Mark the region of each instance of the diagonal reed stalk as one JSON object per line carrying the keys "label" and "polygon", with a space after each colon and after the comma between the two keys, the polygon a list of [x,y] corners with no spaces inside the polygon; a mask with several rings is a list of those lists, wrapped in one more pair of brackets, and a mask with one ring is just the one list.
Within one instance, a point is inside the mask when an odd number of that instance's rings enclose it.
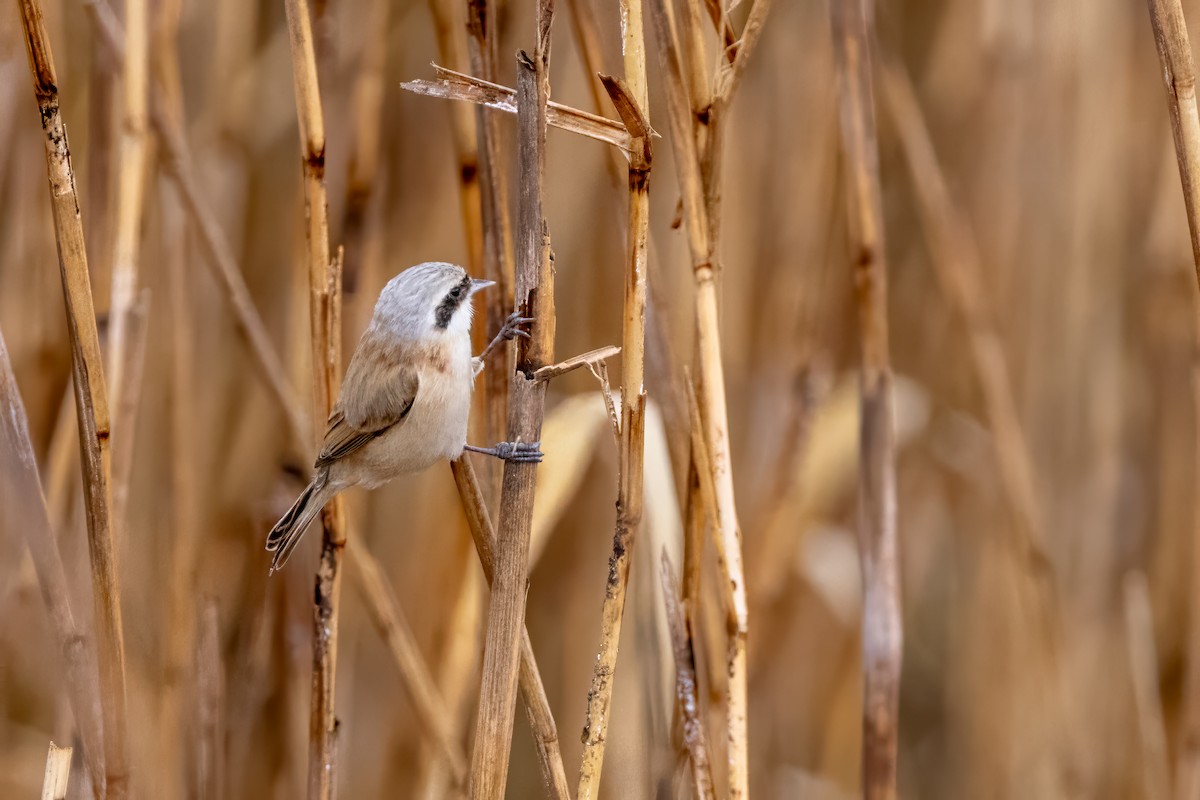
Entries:
{"label": "diagonal reed stalk", "polygon": [[[527,630],[521,631],[519,678],[519,685],[526,707],[548,793],[555,800],[571,800],[558,739],[558,733]],[[463,458],[450,463],[452,471],[485,578],[490,585],[494,582],[497,550],[496,534],[475,472],[468,459]]]}
{"label": "diagonal reed stalk", "polygon": [[47,509],[36,465],[36,457],[29,437],[28,422],[2,332],[0,334],[0,452],[16,464],[0,463],[0,503],[8,523],[23,532],[41,591],[42,598],[63,659],[67,693],[83,749],[83,754],[96,797],[102,797],[104,782],[103,739],[101,723],[94,700],[97,689],[94,675],[89,672],[86,641],[77,625],[71,608],[69,583]]}
{"label": "diagonal reed stalk", "polygon": [[863,703],[862,795],[869,800],[890,800],[896,796],[899,697],[902,645],[896,530],[895,446],[887,312],[887,275],[871,63],[870,0],[837,0],[831,7],[834,48],[839,85],[843,145],[846,154],[852,263],[856,290],[861,356],[859,451],[859,544],[864,596],[862,615]]}
{"label": "diagonal reed stalk", "polygon": [[625,81],[604,77],[604,85],[632,137],[628,170],[628,229],[622,331],[622,357],[621,420],[619,431],[617,512],[601,619],[601,640],[589,690],[582,741],[584,746],[576,797],[581,799],[598,797],[606,743],[612,695],[633,545],[643,515],[645,406],[645,331],[647,288],[647,249],[649,210],[649,173],[651,165],[651,131],[647,120],[648,99],[642,5],[641,0],[621,0],[621,11]]}
{"label": "diagonal reed stalk", "polygon": [[[151,94],[150,120],[163,150],[167,174],[176,184],[187,212],[191,216],[208,257],[204,262],[209,266],[226,302],[230,304],[235,324],[256,364],[258,373],[287,420],[291,437],[298,452],[308,452],[311,433],[307,418],[288,381],[286,370],[273,347],[266,327],[254,304],[231,245],[220,225],[216,213],[201,191],[177,108],[170,108],[173,104],[161,91]],[[90,0],[85,6],[97,35],[113,61],[123,65],[126,47],[124,33],[111,8],[104,0]]]}
{"label": "diagonal reed stalk", "polygon": [[37,103],[44,133],[52,209],[70,338],[92,576],[105,750],[105,790],[107,798],[125,798],[129,792],[129,768],[127,752],[126,682],[124,639],[117,564],[110,519],[110,444],[109,411],[75,180],[59,99],[58,81],[39,0],[22,0],[19,4]]}
{"label": "diagonal reed stalk", "polygon": [[1031,607],[1049,644],[1056,651],[1060,632],[1053,565],[1046,550],[1036,488],[1036,477],[1026,437],[1022,428],[1003,347],[982,282],[983,264],[971,228],[952,197],[912,85],[903,63],[885,55],[881,60],[882,93],[898,133],[918,201],[918,208],[941,292],[965,325],[975,378],[983,394],[1002,484],[1014,521],[1014,548],[1035,586]]}
{"label": "diagonal reed stalk", "polygon": [[[341,358],[340,307],[341,293],[341,263],[330,258],[327,199],[324,178],[325,156],[325,134],[311,25],[307,0],[285,0],[303,166],[314,389],[315,419],[327,419],[331,412],[340,380]],[[308,793],[309,798],[332,799],[336,783],[335,744],[336,722],[334,706],[342,552],[345,546],[345,523],[341,498],[335,498],[324,507],[321,516],[323,530],[321,556],[315,580],[313,619],[313,664]]]}
{"label": "diagonal reed stalk", "polygon": [[365,549],[357,544],[349,550],[349,564],[360,573],[357,586],[364,598],[375,625],[404,676],[407,689],[421,723],[432,735],[449,765],[454,779],[459,786],[465,785],[467,767],[464,752],[455,737],[451,714],[440,694],[429,669],[422,658],[415,634],[404,615],[379,563],[374,558],[364,558]]}
{"label": "diagonal reed stalk", "polygon": [[[1197,107],[1195,66],[1187,29],[1180,0],[1147,0],[1163,76],[1186,212],[1197,283],[1200,288],[1200,112]],[[1193,323],[1193,363],[1192,372],[1193,416],[1196,431],[1193,500],[1193,538],[1187,662],[1175,778],[1176,798],[1200,797],[1200,580],[1195,579],[1200,572],[1200,320],[1199,316]]]}

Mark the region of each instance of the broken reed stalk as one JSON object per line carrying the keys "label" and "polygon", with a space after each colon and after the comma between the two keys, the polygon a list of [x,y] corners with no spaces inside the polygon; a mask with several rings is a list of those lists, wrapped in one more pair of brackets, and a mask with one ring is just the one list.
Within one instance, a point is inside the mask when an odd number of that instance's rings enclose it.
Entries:
{"label": "broken reed stalk", "polygon": [[109,470],[109,411],[80,213],[68,142],[60,108],[57,77],[39,0],[19,0],[35,94],[43,126],[53,216],[71,347],[92,578],[105,752],[105,796],[118,800],[127,796],[129,789],[127,742],[125,658],[118,572],[110,519]]}
{"label": "broken reed stalk", "polygon": [[[303,166],[310,303],[315,419],[327,419],[332,411],[339,383],[341,364],[340,329],[341,259],[330,259],[327,198],[324,179],[325,135],[311,26],[307,0],[285,0]],[[342,550],[345,546],[345,522],[341,497],[332,499],[321,512],[323,530],[321,556],[315,580],[313,618],[313,664],[308,793],[310,800],[332,798],[336,784],[335,745],[336,720],[334,711]]]}
{"label": "broken reed stalk", "polygon": [[833,42],[839,86],[841,128],[848,172],[849,224],[861,347],[859,458],[859,543],[864,595],[862,614],[863,703],[862,784],[865,799],[888,800],[896,796],[899,698],[902,644],[896,529],[895,445],[887,312],[887,276],[871,64],[870,0],[836,0],[831,7]]}
{"label": "broken reed stalk", "polygon": [[[1164,81],[1189,230],[1197,283],[1200,288],[1200,113],[1197,108],[1195,67],[1187,29],[1180,0],[1147,0]],[[1200,581],[1193,579],[1189,605],[1190,616],[1187,672],[1184,688],[1175,781],[1177,798],[1191,798],[1200,794]],[[1192,325],[1195,332],[1192,375],[1194,417],[1197,432],[1193,501],[1193,519],[1192,576],[1200,575],[1200,317]]]}
{"label": "broken reed stalk", "polygon": [[710,800],[715,797],[710,763],[708,759],[705,729],[702,719],[703,713],[695,664],[694,646],[687,615],[674,578],[674,569],[665,548],[661,552],[660,579],[675,664],[676,711],[679,719],[682,743],[687,751],[695,793],[699,800]]}
{"label": "broken reed stalk", "polygon": [[[402,88],[417,94],[472,103],[510,114],[517,115],[516,90],[511,88],[434,64],[437,80],[419,79],[402,83]],[[551,101],[547,106],[547,125],[610,144],[628,153],[631,148],[630,133],[623,125],[606,117]]]}
{"label": "broken reed stalk", "polygon": [[37,469],[36,457],[29,437],[28,422],[3,336],[0,332],[0,451],[9,463],[0,463],[0,503],[9,526],[23,532],[41,591],[42,599],[63,660],[67,695],[74,717],[86,764],[96,797],[102,797],[104,774],[102,723],[95,712],[96,678],[89,670],[86,641],[75,621],[70,605],[69,583],[47,509]]}
{"label": "broken reed stalk", "polygon": [[68,787],[73,747],[58,747],[54,742],[50,742],[47,757],[41,795],[42,800],[66,800]]}
{"label": "broken reed stalk", "polygon": [[[508,441],[532,443],[540,439],[544,411],[545,383],[533,378],[535,370],[552,362],[555,326],[553,265],[543,207],[547,99],[549,94],[548,53],[553,0],[539,0],[537,11],[537,44],[534,59],[522,52],[517,58],[520,186],[518,267],[515,278],[515,302],[520,315],[534,317],[530,339],[519,342],[516,369],[510,374]],[[504,795],[509,761],[528,579],[528,553],[536,480],[536,464],[504,462],[499,531],[483,661],[481,689],[472,762],[471,797],[498,800]]]}
{"label": "broken reed stalk", "polygon": [[415,636],[377,560],[358,542],[349,551],[349,562],[361,576],[356,584],[362,594],[377,630],[391,652],[401,674],[420,722],[432,736],[449,764],[457,786],[465,785],[467,770],[465,754],[455,736],[454,725],[451,712],[440,695],[431,673],[422,656]]}
{"label": "broken reed stalk", "polygon": [[117,438],[113,459],[113,519],[118,535],[125,523],[124,508],[132,456],[132,443],[141,373],[132,356],[136,348],[130,329],[136,325],[140,236],[148,149],[147,132],[149,16],[146,0],[128,0],[125,5],[126,34],[125,56],[122,63],[123,115],[120,132],[111,295],[108,363],[110,399]]}
{"label": "broken reed stalk", "polygon": [[[560,748],[557,729],[541,677],[527,629],[523,629],[521,635],[519,675],[519,686],[524,700],[544,779],[549,795],[554,800],[571,800]],[[465,457],[451,463],[451,469],[486,580],[490,586],[494,581],[497,544],[495,531],[489,515],[482,491],[470,461]]]}
{"label": "broken reed stalk", "polygon": [[619,434],[616,518],[601,618],[601,639],[589,689],[582,740],[583,750],[576,798],[598,798],[608,730],[612,694],[633,545],[643,514],[644,499],[645,333],[647,286],[647,250],[649,207],[649,174],[651,166],[651,130],[647,120],[648,102],[642,0],[621,0],[620,9],[625,80],[602,76],[603,82],[631,137],[628,171],[628,228],[622,328],[621,420]]}
{"label": "broken reed stalk", "polygon": [[740,800],[749,793],[747,634],[749,625],[740,531],[734,494],[725,385],[721,351],[716,279],[720,264],[719,246],[722,148],[724,124],[734,93],[760,37],[769,7],[768,0],[757,0],[751,8],[733,60],[721,59],[709,93],[708,82],[698,73],[699,56],[692,44],[704,41],[698,32],[698,13],[685,14],[686,30],[682,38],[690,47],[682,48],[669,0],[652,0],[650,7],[666,77],[668,109],[695,285],[695,309],[703,430],[717,505],[714,527],[727,555],[721,566],[729,600],[726,664],[729,686],[727,712],[728,796]]}

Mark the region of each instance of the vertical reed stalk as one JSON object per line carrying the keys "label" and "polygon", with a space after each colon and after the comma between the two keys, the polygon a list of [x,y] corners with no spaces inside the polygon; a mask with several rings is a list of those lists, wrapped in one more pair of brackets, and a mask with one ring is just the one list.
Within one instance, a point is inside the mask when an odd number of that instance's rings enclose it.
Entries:
{"label": "vertical reed stalk", "polygon": [[[1188,223],[1197,284],[1200,288],[1200,112],[1197,107],[1195,67],[1187,29],[1180,0],[1147,0],[1162,71]],[[1195,427],[1197,431],[1193,497],[1193,534],[1189,631],[1187,676],[1185,680],[1175,784],[1177,798],[1193,798],[1200,794],[1200,581],[1197,577],[1200,573],[1200,317],[1194,324],[1192,381]]]}
{"label": "vertical reed stalk", "polygon": [[625,78],[622,83],[606,76],[603,82],[632,138],[628,171],[628,229],[622,332],[622,354],[621,421],[619,435],[617,513],[602,613],[600,644],[590,686],[582,740],[584,745],[577,795],[580,800],[598,797],[610,714],[612,693],[633,544],[643,511],[644,422],[645,406],[645,329],[647,286],[647,250],[651,154],[642,5],[641,0],[622,0],[620,7]]}
{"label": "vertical reed stalk", "polygon": [[[481,106],[475,108],[477,153],[480,193],[484,277],[497,283],[496,289],[488,297],[485,331],[489,334],[500,329],[513,305],[513,243],[508,198],[508,180],[501,157],[501,136],[497,111]],[[468,57],[472,74],[493,81],[497,78],[497,59],[499,30],[497,4],[488,0],[468,0]],[[505,428],[509,402],[506,381],[513,365],[506,347],[503,357],[504,369],[486,369],[479,385],[480,402],[485,411],[481,434],[487,442],[497,438]],[[500,468],[490,463],[484,467],[485,496],[491,508],[495,508],[500,496]]]}
{"label": "vertical reed stalk", "polygon": [[108,403],[74,175],[59,99],[58,81],[39,0],[21,0],[20,8],[36,98],[41,114],[54,223],[70,338],[92,574],[105,748],[106,796],[118,800],[129,793],[127,746],[125,654],[116,553],[110,525],[109,464],[110,455]]}
{"label": "vertical reed stalk", "polygon": [[864,595],[862,615],[863,705],[862,795],[869,800],[889,800],[896,796],[899,697],[902,641],[896,535],[895,445],[887,312],[887,274],[871,66],[870,0],[838,0],[831,7],[834,48],[839,84],[843,144],[846,154],[852,263],[854,271],[861,352],[859,450],[859,543]]}
{"label": "vertical reed stalk", "polygon": [[[324,124],[307,0],[285,0],[302,155],[306,211],[315,419],[327,419],[333,407],[339,383],[341,363],[340,340],[341,263],[330,258],[327,199],[324,180],[325,150]],[[335,748],[336,717],[334,709],[342,551],[345,545],[345,524],[341,498],[328,502],[321,515],[323,530],[321,557],[315,581],[313,619],[313,665],[308,794],[310,800],[333,798],[336,779]]]}
{"label": "vertical reed stalk", "polygon": [[716,280],[720,265],[719,240],[723,127],[732,97],[762,31],[769,5],[767,0],[757,0],[751,8],[734,59],[722,59],[711,86],[698,72],[703,60],[696,8],[685,15],[686,30],[679,36],[669,0],[651,0],[651,13],[667,77],[668,116],[676,152],[676,164],[695,284],[695,310],[700,383],[701,416],[717,506],[713,523],[726,557],[718,561],[728,588],[728,643],[726,656],[729,687],[726,736],[729,765],[729,796],[740,800],[749,794],[747,637],[749,621],[742,556],[741,533],[735,504],[724,372],[721,354]]}
{"label": "vertical reed stalk", "polygon": [[148,145],[147,139],[149,48],[149,20],[146,0],[127,0],[125,7],[125,53],[122,65],[123,115],[119,141],[119,162],[110,310],[109,367],[110,402],[113,409],[113,428],[117,431],[112,484],[114,518],[118,533],[125,524],[123,512],[131,463],[135,412],[127,415],[125,409],[135,409],[141,374],[134,357],[135,348],[130,330],[135,324],[140,240]]}
{"label": "vertical reed stalk", "polygon": [[[518,103],[520,189],[519,260],[515,278],[516,306],[523,316],[535,317],[530,340],[519,345],[516,369],[510,375],[508,441],[534,442],[540,439],[544,410],[545,384],[533,378],[534,371],[553,362],[555,322],[553,265],[543,208],[546,122],[546,106],[549,94],[549,37],[554,0],[538,0],[535,58],[522,54],[518,58]],[[504,795],[510,752],[528,577],[528,553],[536,479],[536,465],[506,462],[503,471],[500,532],[498,537],[472,764],[471,797],[497,800]]]}

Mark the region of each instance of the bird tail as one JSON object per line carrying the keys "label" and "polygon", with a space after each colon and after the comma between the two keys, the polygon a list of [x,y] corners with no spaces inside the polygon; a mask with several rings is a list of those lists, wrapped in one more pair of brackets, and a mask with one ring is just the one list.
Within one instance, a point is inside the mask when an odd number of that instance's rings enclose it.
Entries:
{"label": "bird tail", "polygon": [[327,503],[338,491],[329,484],[327,470],[321,470],[281,519],[277,522],[268,535],[266,542],[266,550],[274,552],[270,571],[273,573],[282,568],[291,555],[309,525]]}

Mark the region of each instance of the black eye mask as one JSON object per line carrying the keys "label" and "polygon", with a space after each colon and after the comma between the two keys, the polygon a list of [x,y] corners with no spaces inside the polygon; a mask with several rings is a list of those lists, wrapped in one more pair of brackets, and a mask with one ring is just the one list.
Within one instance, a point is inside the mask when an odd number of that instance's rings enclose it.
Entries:
{"label": "black eye mask", "polygon": [[447,328],[455,312],[469,295],[468,291],[471,281],[470,275],[464,275],[462,281],[449,291],[437,307],[435,318],[436,327],[443,330]]}

